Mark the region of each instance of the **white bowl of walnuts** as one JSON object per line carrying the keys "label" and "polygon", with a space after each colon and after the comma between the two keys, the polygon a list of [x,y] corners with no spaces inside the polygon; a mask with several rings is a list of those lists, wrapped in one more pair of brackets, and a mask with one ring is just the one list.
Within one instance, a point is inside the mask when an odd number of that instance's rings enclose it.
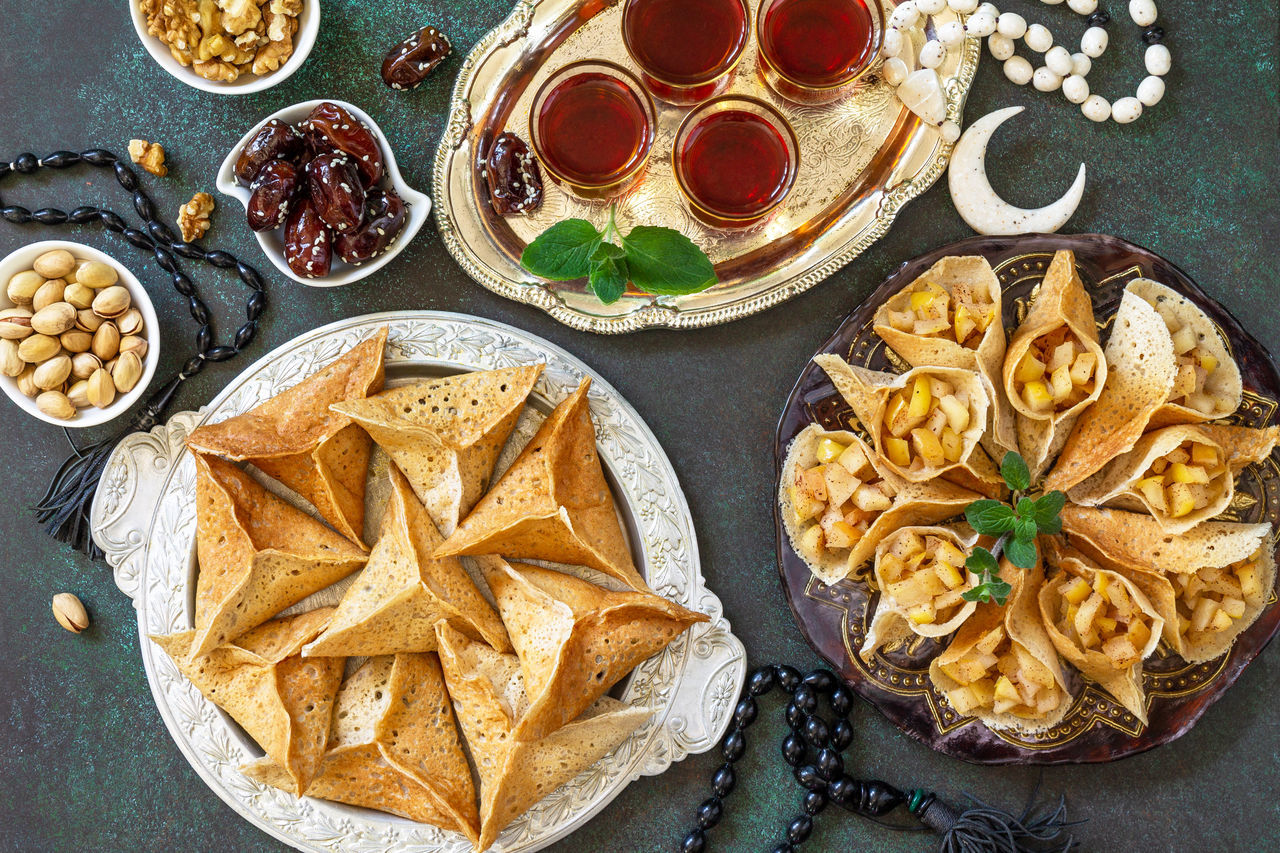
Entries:
{"label": "white bowl of walnuts", "polygon": [[135,276],[105,253],[91,247],[67,241],[41,241],[16,250],[0,262],[0,385],[7,396],[28,414],[54,425],[82,428],[102,424],[127,411],[143,395],[156,370],[159,357],[158,321],[151,301]]}

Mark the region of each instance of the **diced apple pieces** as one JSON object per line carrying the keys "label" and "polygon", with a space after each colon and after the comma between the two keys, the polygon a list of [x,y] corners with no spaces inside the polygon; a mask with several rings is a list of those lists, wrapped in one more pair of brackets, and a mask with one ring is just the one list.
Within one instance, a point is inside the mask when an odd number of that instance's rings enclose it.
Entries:
{"label": "diced apple pieces", "polygon": [[1097,365],[1097,357],[1095,353],[1085,351],[1077,354],[1070,370],[1072,382],[1078,386],[1083,386],[1092,379]]}
{"label": "diced apple pieces", "polygon": [[1046,365],[1038,359],[1032,350],[1028,350],[1021,359],[1015,372],[1015,381],[1019,383],[1025,383],[1040,379],[1045,373]]}
{"label": "diced apple pieces", "polygon": [[838,510],[855,492],[862,482],[839,464],[829,464],[824,466],[824,483],[827,495],[827,502],[834,508]]}
{"label": "diced apple pieces", "polygon": [[1041,413],[1050,411],[1053,404],[1053,396],[1046,383],[1038,379],[1027,382],[1023,389],[1023,401],[1032,412]]}
{"label": "diced apple pieces", "polygon": [[801,545],[802,549],[813,552],[819,552],[823,550],[825,542],[822,528],[818,525],[813,525],[805,530],[801,537]]}
{"label": "diced apple pieces", "polygon": [[803,523],[821,514],[825,508],[825,502],[814,499],[804,486],[803,478],[801,481],[793,484],[790,488],[790,494],[792,507],[797,523]]}
{"label": "diced apple pieces", "polygon": [[851,445],[842,453],[836,462],[851,474],[862,479],[870,479],[874,474],[866,454],[861,445],[856,443]]}
{"label": "diced apple pieces", "polygon": [[1189,514],[1195,510],[1195,498],[1190,487],[1184,483],[1171,483],[1167,490],[1167,499],[1168,507],[1167,511],[1171,518],[1179,518]]}
{"label": "diced apple pieces", "polygon": [[1235,572],[1240,582],[1241,592],[1246,601],[1252,606],[1258,606],[1262,603],[1264,596],[1256,562],[1249,562],[1237,566]]}
{"label": "diced apple pieces", "polygon": [[882,484],[864,483],[858,487],[853,496],[853,504],[859,509],[869,512],[882,512],[890,508],[892,501],[891,497],[882,490]]}
{"label": "diced apple pieces", "polygon": [[884,439],[885,454],[889,461],[903,468],[910,466],[911,462],[911,452],[908,442],[904,439],[890,436]]}
{"label": "diced apple pieces", "polygon": [[828,464],[837,461],[847,447],[834,439],[829,437],[825,437],[820,440],[816,450],[816,455],[819,462],[824,464]]}
{"label": "diced apple pieces", "polygon": [[1197,465],[1213,468],[1222,465],[1221,455],[1213,446],[1194,441],[1191,445],[1190,455],[1191,461]]}
{"label": "diced apple pieces", "polygon": [[1110,638],[1102,646],[1102,651],[1116,669],[1126,669],[1138,662],[1141,658],[1140,654],[1127,635]]}
{"label": "diced apple pieces", "polygon": [[908,417],[914,420],[922,420],[927,417],[932,408],[933,399],[930,389],[929,378],[924,374],[917,374],[911,386],[911,396],[908,408]]}
{"label": "diced apple pieces", "polygon": [[911,430],[911,448],[925,466],[933,468],[941,467],[946,464],[946,457],[940,441],[937,435],[927,429],[919,428]]}
{"label": "diced apple pieces", "polygon": [[949,427],[957,434],[963,433],[970,426],[971,416],[968,406],[960,401],[955,395],[951,394],[940,398],[938,402],[938,408],[944,413]]}
{"label": "diced apple pieces", "polygon": [[1089,583],[1084,578],[1078,577],[1073,577],[1060,586],[1060,590],[1063,596],[1070,604],[1079,605],[1088,598],[1092,591]]}
{"label": "diced apple pieces", "polygon": [[1074,387],[1071,376],[1069,365],[1063,364],[1052,371],[1050,378],[1050,390],[1055,404],[1061,404],[1067,401]]}
{"label": "diced apple pieces", "polygon": [[834,549],[843,549],[852,548],[863,536],[863,532],[842,520],[832,525],[826,536],[827,545]]}
{"label": "diced apple pieces", "polygon": [[1175,354],[1182,355],[1189,352],[1197,346],[1198,341],[1195,333],[1190,326],[1183,326],[1172,333]]}

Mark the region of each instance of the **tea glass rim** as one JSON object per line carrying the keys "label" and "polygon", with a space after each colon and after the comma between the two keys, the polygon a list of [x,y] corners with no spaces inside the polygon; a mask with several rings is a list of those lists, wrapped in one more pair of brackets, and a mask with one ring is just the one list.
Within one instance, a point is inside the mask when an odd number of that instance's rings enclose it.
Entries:
{"label": "tea glass rim", "polygon": [[819,86],[799,81],[789,76],[778,67],[776,62],[770,60],[765,47],[767,42],[764,35],[765,8],[788,0],[758,0],[755,12],[756,21],[755,32],[757,47],[761,63],[768,66],[769,70],[788,83],[802,90],[817,93],[828,93],[855,83],[870,71],[881,51],[887,21],[882,0],[861,0],[867,8],[871,16],[872,28],[872,39],[867,51],[866,59],[850,76],[835,83]]}
{"label": "tea glass rim", "polygon": [[623,45],[629,58],[633,61],[643,74],[654,79],[659,83],[674,90],[690,90],[716,83],[734,72],[740,63],[751,41],[753,27],[751,23],[752,13],[751,0],[737,0],[744,13],[744,31],[731,60],[725,68],[713,76],[696,81],[680,83],[669,80],[651,70],[635,53],[628,38],[627,15],[628,11],[637,0],[624,0],[619,24]]}

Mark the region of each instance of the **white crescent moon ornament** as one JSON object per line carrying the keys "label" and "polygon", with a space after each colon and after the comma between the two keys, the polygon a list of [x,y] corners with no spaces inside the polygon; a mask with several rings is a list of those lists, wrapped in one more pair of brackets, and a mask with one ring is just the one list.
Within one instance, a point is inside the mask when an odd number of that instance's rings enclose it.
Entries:
{"label": "white crescent moon ornament", "polygon": [[953,150],[948,171],[949,190],[955,207],[966,223],[978,233],[986,235],[1008,235],[1055,232],[1065,224],[1075,212],[1082,198],[1085,185],[1086,166],[1082,163],[1074,183],[1063,197],[1050,205],[1037,209],[1024,209],[1007,204],[992,188],[986,175],[986,154],[989,141],[997,127],[1024,109],[1020,105],[995,111],[975,121],[962,135]]}

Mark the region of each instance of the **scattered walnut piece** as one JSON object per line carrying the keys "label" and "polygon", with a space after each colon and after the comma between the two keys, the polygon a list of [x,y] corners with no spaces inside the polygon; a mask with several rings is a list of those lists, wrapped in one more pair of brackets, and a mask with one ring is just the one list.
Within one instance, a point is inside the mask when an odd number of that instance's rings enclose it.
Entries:
{"label": "scattered walnut piece", "polygon": [[171,54],[181,65],[191,67],[196,74],[210,80],[233,82],[243,73],[266,74],[279,69],[294,52],[293,40],[298,30],[303,0],[136,0],[147,21],[148,33],[158,38],[168,46]]}
{"label": "scattered walnut piece", "polygon": [[213,211],[215,206],[213,197],[207,193],[201,192],[195,194],[191,201],[181,207],[177,220],[183,239],[187,242],[192,242],[203,237],[211,226],[210,215]]}
{"label": "scattered walnut piece", "polygon": [[131,139],[128,145],[129,156],[134,163],[140,165],[144,170],[153,175],[162,177],[167,175],[168,170],[165,164],[165,149],[158,143],[154,143],[141,139]]}

